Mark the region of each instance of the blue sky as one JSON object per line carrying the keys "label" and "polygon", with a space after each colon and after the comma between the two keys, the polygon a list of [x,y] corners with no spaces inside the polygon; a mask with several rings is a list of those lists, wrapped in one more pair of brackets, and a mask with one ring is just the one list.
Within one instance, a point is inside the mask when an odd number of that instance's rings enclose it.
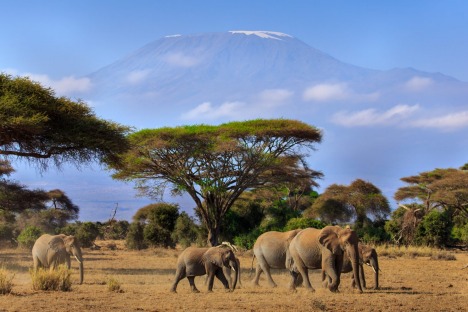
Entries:
{"label": "blue sky", "polygon": [[[173,1],[115,1],[110,0],[48,1],[0,0],[0,70],[17,75],[26,75],[64,92],[85,88],[80,78],[105,66],[150,42],[167,35],[238,30],[264,30],[281,32],[291,35],[320,50],[344,62],[368,68],[385,70],[397,67],[402,68],[410,67],[429,72],[438,72],[468,82],[468,1],[454,1],[417,0],[409,1],[270,1]],[[36,187],[52,188],[56,186],[65,190],[82,209],[81,219],[105,219],[117,200],[124,208],[122,217],[127,218],[147,200],[114,199],[115,193],[129,192],[132,187],[113,184],[108,176],[86,183],[88,176],[100,168],[84,169],[80,173],[67,168],[62,172],[50,172],[42,176],[35,174],[31,179],[31,168],[20,167],[15,178]],[[106,210],[98,215],[93,212],[99,197]],[[460,166],[464,163],[440,162],[442,166]]]}

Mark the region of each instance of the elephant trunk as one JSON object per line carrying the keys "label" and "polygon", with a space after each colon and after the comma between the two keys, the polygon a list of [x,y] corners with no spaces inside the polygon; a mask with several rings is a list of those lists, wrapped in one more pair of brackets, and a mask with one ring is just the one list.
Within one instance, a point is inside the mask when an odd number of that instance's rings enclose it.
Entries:
{"label": "elephant trunk", "polygon": [[358,288],[360,292],[363,292],[361,285],[360,273],[359,272],[361,268],[360,267],[359,262],[360,264],[358,248],[357,244],[354,245],[350,244],[348,246],[348,252],[352,267],[353,271],[354,279]]}
{"label": "elephant trunk", "polygon": [[372,268],[374,272],[374,289],[378,289],[379,287],[379,268],[377,255],[374,251],[370,260],[370,265]]}
{"label": "elephant trunk", "polygon": [[79,268],[80,280],[80,284],[84,283],[83,282],[84,272],[83,267],[83,263],[81,260],[79,263]]}
{"label": "elephant trunk", "polygon": [[237,261],[230,261],[230,265],[233,270],[235,271],[234,278],[233,283],[232,281],[231,291],[234,291],[236,287],[238,279],[238,276],[240,276],[240,268],[237,263]]}

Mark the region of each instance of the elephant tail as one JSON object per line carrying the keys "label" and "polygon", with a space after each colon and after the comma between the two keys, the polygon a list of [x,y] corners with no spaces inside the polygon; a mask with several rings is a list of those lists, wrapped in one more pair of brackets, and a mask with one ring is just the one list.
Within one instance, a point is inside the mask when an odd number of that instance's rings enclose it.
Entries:
{"label": "elephant tail", "polygon": [[251,278],[253,271],[253,263],[255,258],[255,254],[254,252],[252,258],[251,262],[251,266],[249,276],[249,278]]}

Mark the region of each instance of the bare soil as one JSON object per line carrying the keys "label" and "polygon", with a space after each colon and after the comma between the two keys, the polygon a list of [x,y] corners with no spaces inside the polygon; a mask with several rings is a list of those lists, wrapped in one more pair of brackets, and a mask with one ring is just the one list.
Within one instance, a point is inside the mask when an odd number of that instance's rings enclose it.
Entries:
{"label": "bare soil", "polygon": [[[409,258],[388,256],[379,258],[381,270],[379,290],[367,289],[361,294],[351,288],[351,274],[343,274],[339,293],[332,293],[321,287],[319,271],[310,271],[311,282],[317,291],[313,293],[300,286],[295,293],[288,290],[289,274],[285,271],[273,269],[273,277],[278,284],[278,288],[270,288],[262,275],[259,288],[251,285],[249,275],[251,263],[251,252],[246,252],[239,255],[242,271],[242,287],[231,293],[225,292],[219,281],[215,281],[215,287],[212,293],[208,293],[204,284],[204,277],[197,277],[195,281],[201,293],[191,294],[187,279],[180,281],[176,294],[169,292],[174,276],[177,257],[181,250],[156,249],[141,251],[127,251],[122,242],[116,242],[117,250],[111,250],[108,241],[97,242],[103,247],[99,250],[84,249],[85,267],[84,284],[78,285],[78,270],[76,261],[72,264],[74,284],[70,292],[33,290],[29,270],[32,265],[32,258],[29,251],[14,249],[0,249],[0,265],[6,268],[14,277],[13,293],[6,295],[0,295],[0,311],[186,311],[346,311],[468,311],[468,252],[453,252],[457,260],[432,260],[428,257]],[[120,284],[122,292],[114,292],[109,290],[107,283],[111,278],[117,280]],[[373,286],[372,270],[366,267],[367,287]]]}

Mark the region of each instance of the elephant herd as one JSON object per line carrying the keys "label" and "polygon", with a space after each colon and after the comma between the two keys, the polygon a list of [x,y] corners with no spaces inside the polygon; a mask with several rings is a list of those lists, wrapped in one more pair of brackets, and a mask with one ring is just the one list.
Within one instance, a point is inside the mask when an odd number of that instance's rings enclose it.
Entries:
{"label": "elephant herd", "polygon": [[[321,269],[323,286],[334,292],[338,291],[341,273],[353,272],[352,286],[357,288],[361,293],[366,286],[363,268],[363,263],[371,266],[374,272],[374,289],[378,288],[378,278],[379,270],[377,254],[374,248],[360,244],[356,232],[348,228],[344,229],[337,226],[328,226],[320,230],[312,228],[282,232],[271,231],[264,233],[258,237],[253,247],[252,268],[254,259],[258,259],[253,284],[258,286],[260,276],[263,271],[271,287],[278,286],[271,277],[270,269],[287,269],[290,273],[291,278],[289,288],[293,290],[302,283],[309,290],[314,291],[308,275],[308,269]],[[175,277],[170,290],[174,293],[180,280],[187,278],[192,292],[199,293],[194,281],[196,276],[208,275],[206,279],[208,291],[212,291],[215,276],[221,282],[227,291],[233,291],[240,280],[240,265],[239,260],[235,255],[233,246],[220,245],[222,246],[206,248],[188,247],[178,256]],[[70,256],[74,256],[79,263],[80,275],[80,285],[83,281],[83,260],[81,250],[78,243],[74,237],[61,234],[53,236],[46,234],[38,238],[33,247],[32,252],[35,271],[40,267],[54,269],[60,264],[66,264],[70,269]],[[236,273],[231,279],[231,270]]]}

